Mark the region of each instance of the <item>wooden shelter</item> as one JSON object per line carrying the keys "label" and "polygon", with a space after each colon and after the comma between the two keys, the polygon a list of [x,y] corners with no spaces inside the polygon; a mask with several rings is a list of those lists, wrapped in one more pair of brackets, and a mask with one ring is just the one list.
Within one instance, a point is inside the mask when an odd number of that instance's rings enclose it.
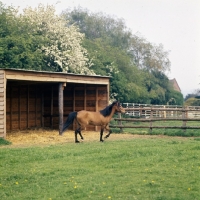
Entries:
{"label": "wooden shelter", "polygon": [[[6,131],[21,130],[33,128],[43,128],[47,127],[61,131],[63,122],[67,117],[70,112],[82,110],[97,111],[108,105],[109,97],[109,76],[82,75],[53,72],[45,72],[31,71],[8,69],[1,69],[0,72],[0,137],[6,137]],[[87,128],[87,130],[95,130],[98,128],[93,126]]]}

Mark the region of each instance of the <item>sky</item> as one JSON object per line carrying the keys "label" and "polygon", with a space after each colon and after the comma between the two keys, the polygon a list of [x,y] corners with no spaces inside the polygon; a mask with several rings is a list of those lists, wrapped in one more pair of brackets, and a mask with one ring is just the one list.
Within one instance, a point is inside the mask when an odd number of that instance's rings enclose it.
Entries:
{"label": "sky", "polygon": [[171,70],[166,75],[171,79],[175,78],[177,81],[183,95],[194,93],[198,89],[200,89],[200,0],[35,0],[31,1],[25,0],[0,0],[0,1],[7,6],[11,5],[22,9],[28,6],[37,7],[39,3],[46,5],[54,5],[58,14],[67,9],[72,9],[78,6],[87,9],[91,12],[101,12],[116,18],[124,19],[126,25],[132,32],[134,34],[138,33],[149,42],[156,45],[163,44],[165,51],[169,51],[169,58],[171,62]]}

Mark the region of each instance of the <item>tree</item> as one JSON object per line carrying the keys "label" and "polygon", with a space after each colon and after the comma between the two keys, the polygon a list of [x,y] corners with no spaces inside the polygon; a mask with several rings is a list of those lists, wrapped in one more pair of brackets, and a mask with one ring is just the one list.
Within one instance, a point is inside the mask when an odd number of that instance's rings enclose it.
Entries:
{"label": "tree", "polygon": [[185,102],[184,105],[187,106],[200,106],[200,99],[194,98],[196,97],[190,97],[192,98],[188,98]]}
{"label": "tree", "polygon": [[169,87],[169,80],[164,73],[170,69],[170,62],[168,56],[169,52],[165,51],[162,44],[156,45],[152,44],[139,35],[133,35],[130,30],[126,26],[124,20],[115,18],[102,13],[92,13],[85,9],[80,8],[76,8],[73,10],[67,10],[62,13],[68,21],[69,19],[69,24],[76,24],[79,28],[81,33],[84,33],[86,36],[83,43],[84,47],[87,49],[89,58],[93,61],[93,66],[90,68],[97,74],[111,76],[111,95],[115,95],[116,98],[124,102],[152,103],[155,104],[165,104],[168,100],[168,94],[172,91]]}
{"label": "tree", "polygon": [[131,31],[127,28],[123,19],[115,18],[100,12],[96,13],[92,13],[87,10],[80,7],[76,8],[75,7],[72,11],[68,9],[68,10],[63,11],[63,14],[68,22],[69,21],[70,24],[76,24],[79,28],[81,33],[84,33],[87,39],[93,40],[101,38],[103,40],[108,44],[111,46],[117,47],[123,49],[128,49],[129,45],[129,41],[131,36]]}
{"label": "tree", "polygon": [[170,99],[174,99],[174,101],[170,102],[174,105],[183,105],[184,101],[183,94],[177,91],[176,91],[172,88],[170,88],[170,89],[166,91],[166,101],[167,103]]}
{"label": "tree", "polygon": [[156,45],[151,44],[151,43],[146,41],[143,37],[137,35],[133,35],[130,42],[131,46],[129,51],[133,58],[133,61],[137,67],[141,69],[145,69],[149,71],[156,70],[158,70],[164,72],[170,70],[170,66],[171,64],[168,57],[169,52],[166,51],[165,52],[162,44]]}
{"label": "tree", "polygon": [[[90,68],[97,74],[102,75],[107,75],[111,76],[111,90],[110,88],[111,95],[115,95],[116,99],[120,99],[125,102],[135,101],[145,101],[147,95],[140,72],[137,67],[135,67],[131,61],[131,56],[127,52],[129,44],[131,33],[126,27],[123,20],[113,18],[107,15],[103,15],[102,13],[90,13],[86,10],[79,8],[72,11],[66,10],[63,14],[70,23],[71,24],[75,24],[79,26],[81,32],[85,33],[86,37],[83,43],[84,47],[87,49],[89,57],[92,61],[94,65]],[[142,100],[138,98],[142,96]]]}
{"label": "tree", "polygon": [[0,49],[1,67],[33,69],[39,70],[58,71],[63,71],[84,74],[93,74],[94,72],[90,69],[91,63],[87,56],[87,50],[81,46],[84,35],[79,32],[77,27],[73,25],[69,26],[67,22],[63,17],[56,15],[54,6],[44,6],[40,3],[37,8],[33,9],[29,7],[25,9],[22,14],[18,14],[17,10],[9,8],[1,8],[0,19],[5,22],[3,27],[0,31],[1,31]]}
{"label": "tree", "polygon": [[89,68],[91,64],[87,57],[87,50],[83,48],[81,44],[84,37],[84,35],[79,32],[77,27],[73,25],[69,26],[67,21],[61,16],[55,15],[55,10],[54,6],[47,5],[46,7],[41,4],[39,4],[38,8],[34,9],[30,8],[25,9],[23,14],[22,19],[30,21],[28,22],[34,27],[33,32],[37,35],[41,35],[47,40],[43,45],[39,47],[41,51],[45,54],[46,58],[45,61],[48,67],[56,69],[54,71],[60,71],[60,70],[69,72],[73,72],[81,74],[94,74]]}
{"label": "tree", "polygon": [[5,8],[3,4],[0,4],[0,25],[1,23],[0,30],[0,68],[13,68],[30,69],[33,65],[38,70],[42,68],[41,64],[42,58],[42,56],[40,52],[35,49],[35,45],[37,44],[36,40],[28,34],[28,27],[20,21],[20,20],[17,16],[18,10],[12,7]]}
{"label": "tree", "polygon": [[187,106],[200,106],[200,90],[198,89],[199,90],[195,90],[194,93],[191,94],[187,94],[185,98],[185,102],[184,105]]}

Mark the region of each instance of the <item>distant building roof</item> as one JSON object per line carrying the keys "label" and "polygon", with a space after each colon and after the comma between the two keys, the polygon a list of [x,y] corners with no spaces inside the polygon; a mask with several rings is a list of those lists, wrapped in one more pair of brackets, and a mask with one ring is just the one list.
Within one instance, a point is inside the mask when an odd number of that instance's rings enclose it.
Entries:
{"label": "distant building roof", "polygon": [[173,89],[179,92],[181,92],[181,90],[175,78],[170,80],[169,80],[172,85]]}

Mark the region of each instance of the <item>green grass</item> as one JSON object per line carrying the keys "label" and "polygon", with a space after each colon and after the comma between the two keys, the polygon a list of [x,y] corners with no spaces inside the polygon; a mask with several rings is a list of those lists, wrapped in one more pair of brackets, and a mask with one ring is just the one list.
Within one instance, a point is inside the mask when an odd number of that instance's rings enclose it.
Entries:
{"label": "green grass", "polygon": [[8,145],[12,144],[12,143],[8,141],[3,138],[0,138],[0,146]]}
{"label": "green grass", "polygon": [[0,148],[0,199],[5,200],[68,200],[79,199],[83,200],[94,199],[114,199],[163,200],[179,200],[200,199],[200,140],[186,138],[182,139],[172,138],[165,138],[145,139],[140,138],[120,141],[107,141],[103,143],[97,142],[80,143],[80,144],[69,143],[64,145],[60,145],[40,147],[18,148]]}

